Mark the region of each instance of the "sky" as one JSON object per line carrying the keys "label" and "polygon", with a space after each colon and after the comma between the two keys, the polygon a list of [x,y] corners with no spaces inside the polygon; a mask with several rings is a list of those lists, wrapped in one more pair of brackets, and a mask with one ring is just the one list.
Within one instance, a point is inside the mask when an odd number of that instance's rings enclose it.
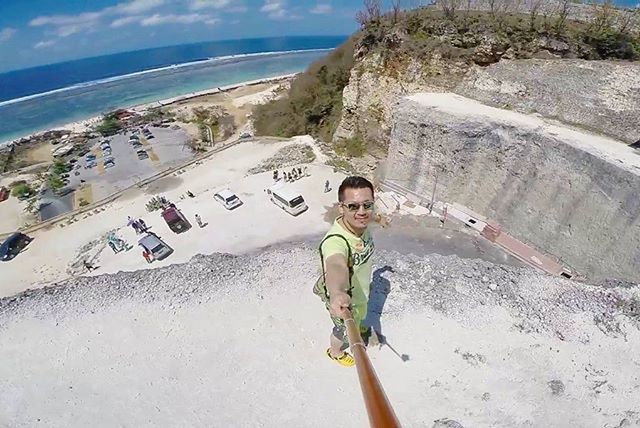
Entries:
{"label": "sky", "polygon": [[296,35],[349,35],[358,28],[354,18],[362,4],[360,0],[0,0],[0,72],[75,59],[147,48],[217,40]]}

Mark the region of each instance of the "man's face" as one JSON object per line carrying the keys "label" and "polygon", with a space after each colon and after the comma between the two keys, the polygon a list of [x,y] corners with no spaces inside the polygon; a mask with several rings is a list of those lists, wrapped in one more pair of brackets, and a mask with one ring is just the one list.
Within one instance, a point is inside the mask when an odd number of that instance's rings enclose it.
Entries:
{"label": "man's face", "polygon": [[340,205],[340,212],[343,216],[344,221],[355,230],[365,230],[371,219],[373,212],[373,204],[374,200],[372,191],[368,188],[347,188],[344,192],[344,197],[342,202]]}

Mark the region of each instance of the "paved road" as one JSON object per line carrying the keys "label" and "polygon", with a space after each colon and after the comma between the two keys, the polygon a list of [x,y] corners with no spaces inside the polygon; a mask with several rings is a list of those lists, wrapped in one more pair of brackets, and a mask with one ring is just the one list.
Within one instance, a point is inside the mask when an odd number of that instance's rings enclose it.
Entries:
{"label": "paved road", "polygon": [[[527,266],[517,259],[505,252],[498,246],[474,233],[468,233],[448,227],[444,228],[439,228],[440,221],[436,218],[408,216],[393,217],[392,225],[387,228],[383,228],[374,223],[371,228],[377,249],[396,251],[402,254],[426,255],[435,253],[443,256],[454,255],[466,259],[478,259],[494,263],[520,267]],[[315,235],[301,238],[305,243],[314,246],[321,241],[322,235]]]}

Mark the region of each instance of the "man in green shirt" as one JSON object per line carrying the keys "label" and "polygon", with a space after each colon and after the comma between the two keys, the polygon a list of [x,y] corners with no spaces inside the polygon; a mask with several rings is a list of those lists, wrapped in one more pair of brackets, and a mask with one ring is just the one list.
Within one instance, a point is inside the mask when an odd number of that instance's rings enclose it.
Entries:
{"label": "man in green shirt", "polygon": [[373,184],[363,177],[348,177],[341,184],[338,191],[339,210],[340,214],[319,246],[323,273],[314,287],[314,292],[321,297],[330,313],[334,326],[330,339],[330,346],[326,352],[328,357],[345,366],[353,366],[355,362],[352,356],[344,350],[349,346],[344,321],[344,309],[351,309],[355,321],[362,333],[368,333],[367,329],[361,325],[366,315],[372,269],[373,240],[367,228],[373,216],[374,200]]}

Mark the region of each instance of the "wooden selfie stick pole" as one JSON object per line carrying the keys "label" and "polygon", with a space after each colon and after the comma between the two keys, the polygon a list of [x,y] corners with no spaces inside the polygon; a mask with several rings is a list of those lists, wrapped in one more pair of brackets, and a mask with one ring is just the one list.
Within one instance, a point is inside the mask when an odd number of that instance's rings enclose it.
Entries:
{"label": "wooden selfie stick pole", "polygon": [[369,417],[370,424],[372,428],[399,428],[400,425],[381,385],[366,352],[366,349],[358,328],[353,318],[351,311],[345,309],[345,316],[344,320],[351,349],[354,355],[358,375],[362,392]]}

